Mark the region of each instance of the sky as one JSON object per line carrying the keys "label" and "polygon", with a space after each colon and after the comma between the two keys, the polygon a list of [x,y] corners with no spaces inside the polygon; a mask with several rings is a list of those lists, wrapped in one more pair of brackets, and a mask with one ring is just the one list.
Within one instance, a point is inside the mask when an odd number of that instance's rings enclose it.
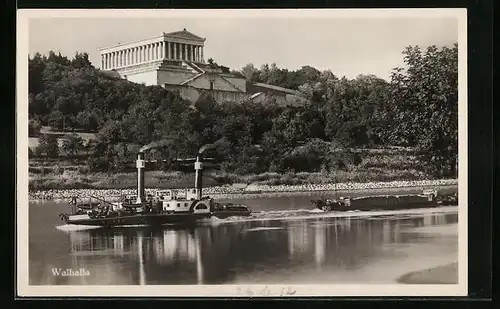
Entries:
{"label": "sky", "polygon": [[138,17],[129,13],[122,16],[118,13],[109,15],[81,14],[70,17],[61,14],[50,17],[29,18],[28,35],[29,52],[31,56],[35,53],[47,54],[50,49],[72,58],[75,52],[87,52],[94,66],[100,67],[99,48],[155,37],[165,33],[186,29],[199,36],[206,38],[204,51],[205,59],[212,58],[219,64],[235,69],[240,69],[248,63],[253,63],[257,68],[266,63],[276,63],[277,67],[295,70],[306,65],[312,66],[320,70],[331,70],[335,75],[353,78],[360,74],[372,74],[388,80],[393,68],[403,66],[403,57],[402,52],[406,46],[451,45],[459,40],[458,21],[450,15],[389,16],[384,17],[365,15],[348,17],[344,15],[334,14],[330,16],[326,14],[300,14],[299,9],[293,14],[251,14],[247,15],[235,14],[227,14],[219,15],[206,12],[195,15],[178,15],[167,12],[146,17]]}

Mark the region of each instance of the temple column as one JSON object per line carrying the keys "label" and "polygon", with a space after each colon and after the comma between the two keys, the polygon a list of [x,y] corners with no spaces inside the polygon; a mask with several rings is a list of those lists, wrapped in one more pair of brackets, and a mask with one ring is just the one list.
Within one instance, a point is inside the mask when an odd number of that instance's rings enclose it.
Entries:
{"label": "temple column", "polygon": [[173,43],[173,59],[176,59],[177,55],[177,49],[176,47],[177,43]]}
{"label": "temple column", "polygon": [[193,61],[194,63],[195,59],[195,46],[193,45],[191,45],[191,61]]}
{"label": "temple column", "polygon": [[201,62],[204,63],[204,56],[203,52],[204,48],[202,45],[201,50]]}
{"label": "temple column", "polygon": [[166,51],[166,59],[170,59],[170,44],[169,42],[165,42],[166,44],[165,43]]}
{"label": "temple column", "polygon": [[183,51],[182,60],[186,60],[187,58],[187,44],[183,44]]}

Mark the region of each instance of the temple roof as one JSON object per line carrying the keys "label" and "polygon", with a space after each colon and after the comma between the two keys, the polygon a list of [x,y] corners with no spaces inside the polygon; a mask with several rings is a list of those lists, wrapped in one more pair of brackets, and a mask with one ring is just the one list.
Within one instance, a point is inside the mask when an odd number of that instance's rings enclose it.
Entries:
{"label": "temple roof", "polygon": [[189,40],[198,41],[204,42],[206,39],[196,35],[188,31],[185,28],[181,31],[177,31],[168,33],[164,33],[164,36]]}

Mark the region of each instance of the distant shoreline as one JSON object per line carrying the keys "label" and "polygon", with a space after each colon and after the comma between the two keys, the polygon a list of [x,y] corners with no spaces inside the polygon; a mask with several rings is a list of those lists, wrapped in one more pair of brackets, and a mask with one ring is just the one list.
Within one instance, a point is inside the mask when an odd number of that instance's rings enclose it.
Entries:
{"label": "distant shoreline", "polygon": [[[353,183],[290,185],[265,185],[251,184],[243,188],[236,188],[230,185],[214,187],[208,187],[203,189],[203,194],[216,198],[223,199],[253,198],[264,196],[296,195],[313,194],[332,192],[337,192],[337,194],[343,194],[362,191],[372,191],[376,192],[385,191],[391,192],[398,191],[413,191],[417,192],[423,189],[432,187],[447,190],[447,189],[456,190],[458,186],[458,179],[443,179],[441,180],[403,181],[381,182]],[[41,201],[55,201],[66,200],[74,196],[78,198],[87,198],[93,196],[103,197],[112,199],[123,195],[132,194],[136,194],[136,189],[63,189],[59,190],[49,190],[29,191],[29,198],[30,202]],[[157,191],[166,189],[146,188],[146,194],[153,194]]]}

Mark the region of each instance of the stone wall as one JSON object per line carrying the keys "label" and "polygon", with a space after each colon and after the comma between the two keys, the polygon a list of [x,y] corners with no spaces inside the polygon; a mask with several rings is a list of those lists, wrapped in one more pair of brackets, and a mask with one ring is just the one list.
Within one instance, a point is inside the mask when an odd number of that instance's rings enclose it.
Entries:
{"label": "stone wall", "polygon": [[[165,84],[164,87],[168,90],[175,92],[178,92],[183,99],[189,100],[192,102],[196,102],[199,98],[203,92],[210,92],[206,90],[196,89],[195,87],[179,85],[173,85]],[[210,91],[211,94],[215,100],[220,103],[227,102],[234,102],[238,103],[244,100],[248,99],[248,95],[245,93],[230,91],[218,90]]]}
{"label": "stone wall", "polygon": [[[238,92],[238,89],[231,85],[231,81],[225,80],[219,76],[213,76],[214,88],[214,90],[219,90],[233,92]],[[207,75],[201,75],[201,76],[197,78],[190,82],[189,81],[189,85],[195,87],[199,89],[204,89],[209,90],[210,88],[210,84],[211,78]]]}
{"label": "stone wall", "polygon": [[127,75],[125,74],[120,77],[125,78],[128,80],[132,82],[139,83],[139,84],[143,83],[148,86],[155,85],[157,85],[158,78],[157,71],[147,71],[149,72],[134,73]]}
{"label": "stone wall", "polygon": [[158,70],[157,73],[157,84],[159,85],[170,84],[179,84],[195,76],[196,74],[186,71],[174,71]]}

